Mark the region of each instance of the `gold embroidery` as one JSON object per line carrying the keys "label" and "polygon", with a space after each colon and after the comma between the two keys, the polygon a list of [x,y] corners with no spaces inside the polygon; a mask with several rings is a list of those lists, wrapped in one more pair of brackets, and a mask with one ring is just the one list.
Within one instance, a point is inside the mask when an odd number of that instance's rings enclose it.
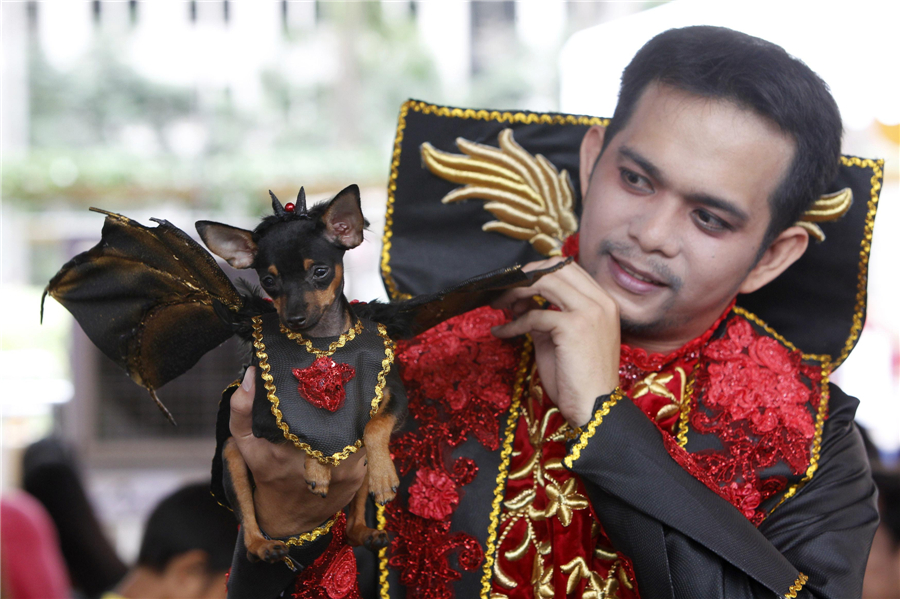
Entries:
{"label": "gold embroidery", "polygon": [[484,208],[499,220],[488,222],[481,227],[484,231],[501,233],[515,239],[528,240],[537,251],[547,256],[559,255],[563,241],[577,229],[577,220],[573,212],[574,190],[567,170],[560,171],[542,155],[533,156],[515,142],[512,129],[502,129],[498,137],[499,149],[459,138],[455,142],[464,155],[453,154],[438,150],[428,142],[421,145],[422,162],[434,174],[446,180],[464,185],[448,193],[441,201],[446,204],[469,199],[486,200]]}
{"label": "gold embroidery", "polygon": [[824,231],[815,223],[837,220],[850,210],[853,200],[852,188],[845,188],[835,193],[822,195],[809,209],[805,211],[800,220],[795,224],[807,230],[811,237],[820,242],[825,240]]}
{"label": "gold embroidery", "polygon": [[857,292],[852,324],[850,334],[840,355],[833,362],[833,368],[840,366],[852,350],[862,330],[866,300],[866,290],[868,271],[868,261],[871,247],[875,216],[877,209],[883,174],[883,160],[861,159],[857,157],[842,156],[841,161],[844,166],[855,166],[872,169],[873,173],[870,182],[871,187],[870,198],[867,204],[867,213],[863,238],[860,245],[859,271],[857,277]]}
{"label": "gold embroidery", "polygon": [[801,590],[808,580],[807,576],[800,571],[798,578],[790,588],[785,596],[786,599],[796,599],[797,593]]}
{"label": "gold embroidery", "polygon": [[482,589],[481,597],[485,599],[489,598],[491,590],[491,577],[494,570],[495,554],[499,545],[496,543],[500,512],[503,499],[512,451],[512,447],[519,416],[522,396],[526,383],[526,377],[533,347],[530,337],[526,337],[517,369],[512,400],[503,443],[500,455],[501,461],[496,478],[496,484],[488,529],[485,557],[485,563],[483,568]]}
{"label": "gold embroidery", "polygon": [[339,512],[327,522],[311,531],[283,540],[286,545],[294,547],[298,547],[317,539],[330,531],[334,523],[342,512]]}
{"label": "gold embroidery", "polygon": [[589,505],[588,499],[576,491],[576,478],[570,478],[560,487],[556,481],[550,480],[551,484],[546,487],[546,492],[549,502],[542,515],[545,518],[557,517],[563,526],[567,527],[571,524],[573,511],[576,510],[586,509]]}
{"label": "gold embroidery", "polygon": [[362,321],[357,320],[356,324],[340,336],[336,341],[332,342],[326,350],[320,350],[315,348],[309,339],[304,338],[302,334],[294,332],[286,328],[283,324],[279,324],[280,332],[306,349],[307,352],[318,357],[329,357],[334,354],[337,350],[345,346],[347,342],[351,341],[359,334],[363,331]]}
{"label": "gold embroidery", "polygon": [[406,126],[406,118],[410,110],[425,114],[432,114],[441,117],[494,121],[508,123],[593,126],[594,125],[606,126],[610,120],[601,118],[569,115],[490,111],[443,107],[418,101],[409,100],[401,106],[392,154],[391,171],[389,180],[381,261],[381,269],[386,288],[393,299],[407,299],[412,296],[400,292],[391,274],[390,255],[392,244],[394,206],[402,144]]}
{"label": "gold embroidery", "polygon": [[618,386],[610,395],[609,399],[605,401],[595,414],[586,431],[581,436],[580,440],[576,443],[571,452],[563,461],[568,468],[572,468],[575,461],[580,458],[581,452],[587,445],[589,440],[593,435],[597,427],[601,424],[604,417],[608,414],[610,410],[624,395]]}
{"label": "gold embroidery", "polygon": [[540,599],[550,599],[555,597],[555,589],[552,581],[554,572],[554,568],[545,568],[540,554],[536,554],[532,570],[532,584],[534,591],[534,596]]}
{"label": "gold embroidery", "polygon": [[[253,334],[253,345],[255,349],[268,399],[271,404],[271,412],[276,418],[276,424],[282,431],[285,438],[289,440],[297,447],[324,464],[335,466],[351,454],[356,452],[362,445],[361,439],[330,456],[324,455],[321,451],[312,449],[307,443],[300,441],[296,435],[290,432],[289,426],[283,420],[283,415],[279,407],[280,403],[274,382],[274,378],[270,373],[271,369],[263,340],[261,316],[252,317]],[[371,403],[370,416],[374,416],[383,398],[384,389],[386,378],[394,357],[392,343],[383,325],[378,324],[378,332],[384,341],[385,351],[385,357],[382,362],[382,369],[378,375],[374,396]]]}
{"label": "gold embroidery", "polygon": [[657,372],[653,372],[648,375],[642,380],[635,384],[633,391],[632,397],[636,399],[645,395],[649,392],[659,396],[668,398],[673,402],[678,402],[673,393],[664,385],[674,378],[674,374],[666,374]]}

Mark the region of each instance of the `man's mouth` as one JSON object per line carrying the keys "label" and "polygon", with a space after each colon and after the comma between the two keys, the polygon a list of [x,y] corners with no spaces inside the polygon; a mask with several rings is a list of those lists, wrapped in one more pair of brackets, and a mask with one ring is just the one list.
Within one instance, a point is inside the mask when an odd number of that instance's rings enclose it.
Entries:
{"label": "man's mouth", "polygon": [[640,294],[650,292],[670,285],[650,272],[638,268],[610,254],[609,255],[611,263],[612,273],[619,285],[629,291]]}

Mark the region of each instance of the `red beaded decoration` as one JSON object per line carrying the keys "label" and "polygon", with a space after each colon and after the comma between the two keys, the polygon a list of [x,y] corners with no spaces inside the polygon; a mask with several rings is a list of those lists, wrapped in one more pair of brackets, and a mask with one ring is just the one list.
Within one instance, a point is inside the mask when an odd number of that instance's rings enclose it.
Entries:
{"label": "red beaded decoration", "polygon": [[284,210],[287,212],[294,212],[295,208],[295,204],[293,203],[288,203],[284,206]]}
{"label": "red beaded decoration", "polygon": [[356,375],[353,367],[347,364],[334,362],[329,356],[320,356],[309,367],[302,369],[292,369],[292,373],[298,380],[298,391],[300,395],[315,406],[334,412],[342,406],[346,397],[344,385]]}

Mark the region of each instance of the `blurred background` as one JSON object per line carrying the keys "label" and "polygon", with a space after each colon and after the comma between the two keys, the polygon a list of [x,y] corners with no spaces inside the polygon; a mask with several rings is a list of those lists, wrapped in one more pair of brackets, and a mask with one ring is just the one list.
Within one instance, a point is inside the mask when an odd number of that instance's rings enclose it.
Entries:
{"label": "blurred background", "polygon": [[46,302],[43,325],[38,320],[42,288],[64,262],[98,242],[103,216],[86,210],[90,205],[125,214],[145,224],[159,216],[192,233],[194,220],[212,219],[250,228],[268,208],[268,188],[288,202],[303,184],[312,201],[329,197],[351,182],[363,188],[363,211],[372,224],[367,243],[346,255],[348,298],[386,297],[377,268],[390,156],[399,105],[408,98],[458,106],[574,112],[611,117],[621,70],[642,43],[665,28],[693,24],[723,24],[774,41],[809,64],[831,85],[845,120],[845,153],[887,159],[870,270],[869,318],[858,348],[833,379],[862,400],[859,416],[886,462],[894,461],[900,448],[900,353],[896,271],[898,211],[898,144],[900,97],[895,67],[897,8],[890,3],[866,2],[852,15],[844,3],[563,2],[532,0],[479,2],[387,0],[364,2],[286,1],[59,1],[2,2],[2,289],[0,382],[2,411],[2,483],[4,491],[20,485],[22,449],[53,433],[74,449],[86,490],[117,553],[128,562],[136,555],[143,518],[158,499],[186,481],[208,477],[219,393],[235,376],[242,358],[235,345],[225,344],[159,393],[180,424],[171,428],[148,397],[88,341],[66,311],[53,300]]}

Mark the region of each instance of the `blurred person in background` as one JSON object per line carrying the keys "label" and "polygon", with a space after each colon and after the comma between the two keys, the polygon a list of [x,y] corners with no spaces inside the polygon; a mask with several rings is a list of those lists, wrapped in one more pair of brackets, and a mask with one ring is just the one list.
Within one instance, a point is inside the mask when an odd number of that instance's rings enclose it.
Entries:
{"label": "blurred person in background", "polygon": [[96,598],[119,582],[125,575],[128,569],[119,557],[103,530],[92,505],[87,496],[76,460],[71,451],[61,440],[51,437],[36,442],[29,446],[24,453],[22,467],[23,477],[22,488],[40,501],[55,524],[59,537],[59,545],[75,591],[89,598]]}
{"label": "blurred person in background", "polygon": [[71,595],[71,588],[53,522],[39,501],[24,492],[18,491],[0,499],[0,598],[5,599],[68,599]]}
{"label": "blurred person in background", "polygon": [[103,599],[224,599],[226,595],[226,573],[230,567],[237,534],[237,523],[232,513],[215,502],[210,493],[208,482],[185,486],[163,499],[150,515],[146,525],[137,563],[114,590],[103,595]]}
{"label": "blurred person in background", "polygon": [[862,594],[862,599],[900,599],[900,469],[886,467],[882,461],[878,450],[865,429],[860,427],[869,460],[873,470],[873,477],[879,493],[878,504],[880,522],[875,534],[866,569]]}

